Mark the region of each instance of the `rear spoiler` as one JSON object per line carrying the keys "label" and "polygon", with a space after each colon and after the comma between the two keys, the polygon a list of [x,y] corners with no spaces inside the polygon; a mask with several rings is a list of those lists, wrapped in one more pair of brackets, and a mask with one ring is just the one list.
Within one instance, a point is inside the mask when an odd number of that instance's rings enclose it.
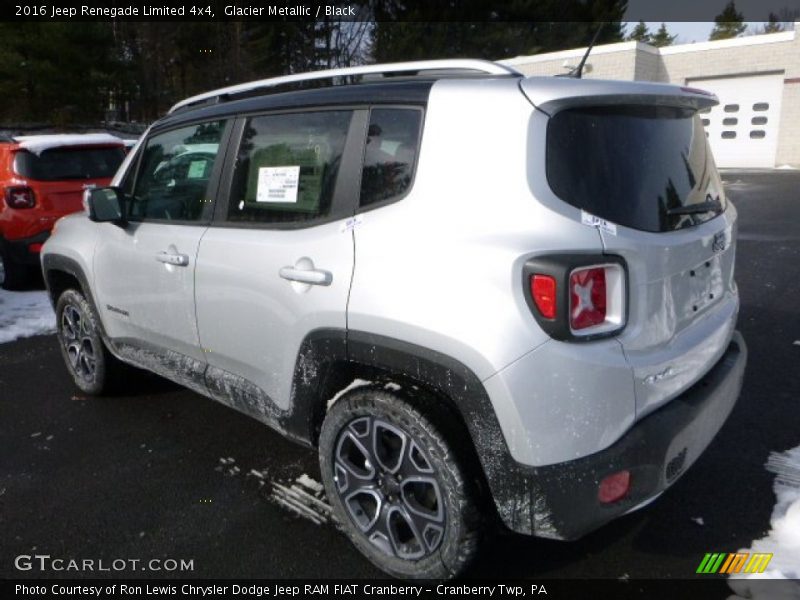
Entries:
{"label": "rear spoiler", "polygon": [[526,97],[539,109],[548,114],[552,113],[567,107],[634,104],[674,106],[700,110],[717,105],[720,101],[714,94],[701,89],[659,83],[607,80],[541,77],[530,77],[521,80],[519,85]]}

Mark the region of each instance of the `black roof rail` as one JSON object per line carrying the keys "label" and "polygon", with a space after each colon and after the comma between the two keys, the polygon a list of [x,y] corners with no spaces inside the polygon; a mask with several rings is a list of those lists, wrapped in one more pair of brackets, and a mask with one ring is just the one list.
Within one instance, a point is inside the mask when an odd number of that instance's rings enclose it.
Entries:
{"label": "black roof rail", "polygon": [[468,59],[448,59],[372,65],[365,65],[289,75],[254,81],[218,89],[187,98],[173,105],[168,114],[184,109],[201,105],[223,102],[233,97],[263,91],[263,94],[276,93],[275,88],[312,81],[344,79],[351,83],[355,82],[372,83],[377,81],[394,80],[399,77],[418,76],[452,75],[456,73],[504,76],[522,76],[519,72],[508,66],[484,60]]}

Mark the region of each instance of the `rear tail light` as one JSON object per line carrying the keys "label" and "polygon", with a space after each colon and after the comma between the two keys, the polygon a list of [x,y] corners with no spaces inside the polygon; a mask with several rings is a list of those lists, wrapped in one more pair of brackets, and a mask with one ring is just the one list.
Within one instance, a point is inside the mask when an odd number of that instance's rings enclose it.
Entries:
{"label": "rear tail light", "polygon": [[578,268],[571,271],[569,278],[569,326],[573,335],[582,336],[611,332],[619,329],[624,325],[625,305],[624,272],[619,264],[605,264]]}
{"label": "rear tail light", "polygon": [[549,319],[554,319],[557,314],[557,287],[555,278],[548,275],[535,274],[530,278],[531,294],[535,304],[543,317]]}
{"label": "rear tail light", "polygon": [[13,187],[7,187],[5,190],[5,200],[7,205],[11,208],[18,209],[31,208],[35,206],[35,195],[32,189],[26,186],[17,186]]}
{"label": "rear tail light", "polygon": [[523,270],[525,299],[539,326],[554,339],[564,341],[586,340],[617,334],[626,325],[627,301],[627,278],[624,259],[613,255],[554,254],[532,258],[525,263]]}

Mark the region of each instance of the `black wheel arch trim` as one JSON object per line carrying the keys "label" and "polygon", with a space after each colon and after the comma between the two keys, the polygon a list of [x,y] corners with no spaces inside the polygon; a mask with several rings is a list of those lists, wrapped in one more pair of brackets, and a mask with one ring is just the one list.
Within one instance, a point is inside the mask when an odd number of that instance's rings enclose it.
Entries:
{"label": "black wheel arch trim", "polygon": [[55,310],[58,299],[54,294],[53,283],[50,275],[54,272],[62,272],[75,278],[78,282],[81,292],[94,310],[101,328],[101,334],[105,337],[105,330],[92,292],[85,273],[83,269],[75,259],[56,254],[46,254],[42,256],[42,269],[44,281],[52,305]]}

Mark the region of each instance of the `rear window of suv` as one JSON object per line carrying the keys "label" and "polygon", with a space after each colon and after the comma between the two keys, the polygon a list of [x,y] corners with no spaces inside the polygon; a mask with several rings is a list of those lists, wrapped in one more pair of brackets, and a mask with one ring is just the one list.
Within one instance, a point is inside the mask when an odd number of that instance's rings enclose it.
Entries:
{"label": "rear window of suv", "polygon": [[725,202],[722,187],[707,141],[702,122],[693,110],[661,106],[605,106],[567,109],[555,114],[549,122],[547,133],[546,171],[550,187],[562,200],[593,215],[624,226],[651,232],[670,231],[699,224],[713,218],[725,210]]}
{"label": "rear window of suv", "polygon": [[124,148],[118,147],[66,147],[47,150],[39,155],[23,150],[16,153],[14,165],[14,171],[22,177],[40,181],[81,180],[86,179],[100,179],[113,177],[125,156]]}

